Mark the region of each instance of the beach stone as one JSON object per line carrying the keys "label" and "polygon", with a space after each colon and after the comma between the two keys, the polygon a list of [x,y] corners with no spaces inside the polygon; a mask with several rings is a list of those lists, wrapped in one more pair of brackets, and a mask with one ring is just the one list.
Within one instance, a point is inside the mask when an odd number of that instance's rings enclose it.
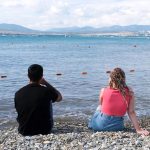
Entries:
{"label": "beach stone", "polygon": [[101,148],[101,146],[96,146],[96,147],[91,150],[100,150]]}
{"label": "beach stone", "polygon": [[104,142],[101,147],[102,148],[107,148],[107,146]]}
{"label": "beach stone", "polygon": [[35,148],[39,148],[41,145],[41,143],[36,143],[34,144]]}
{"label": "beach stone", "polygon": [[122,148],[121,150],[128,150],[126,148]]}
{"label": "beach stone", "polygon": [[[94,132],[90,130],[79,130],[79,128],[86,128],[87,124],[83,123],[81,127],[77,124],[81,122],[77,120],[78,121],[72,122],[62,122],[58,124],[58,129],[62,128],[61,129],[61,132],[57,131],[56,133],[46,135],[28,136],[24,137],[17,133],[17,127],[13,128],[9,128],[4,130],[0,130],[0,150],[31,150],[29,149],[38,150],[150,150],[150,136],[145,136],[143,137],[135,133],[129,132]],[[73,132],[72,128],[74,128],[74,127],[78,129],[77,133]],[[67,130],[67,134],[66,132],[62,132],[63,130],[63,126],[68,129]],[[147,121],[143,122],[145,124],[150,121],[150,120],[145,120]]]}
{"label": "beach stone", "polygon": [[139,140],[138,139],[135,143],[136,146],[138,147],[142,147],[142,142]]}
{"label": "beach stone", "polygon": [[116,145],[116,142],[115,141],[110,144],[112,145]]}
{"label": "beach stone", "polygon": [[44,141],[43,144],[49,144],[51,142],[49,141]]}
{"label": "beach stone", "polygon": [[26,140],[30,140],[32,138],[30,136],[26,136],[25,139]]}
{"label": "beach stone", "polygon": [[43,148],[46,149],[48,149],[46,144],[45,146],[44,144]]}

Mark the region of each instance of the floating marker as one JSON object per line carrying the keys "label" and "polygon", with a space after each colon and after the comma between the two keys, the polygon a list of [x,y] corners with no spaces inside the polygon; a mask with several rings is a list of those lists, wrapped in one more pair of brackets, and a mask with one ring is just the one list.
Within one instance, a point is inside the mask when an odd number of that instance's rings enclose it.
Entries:
{"label": "floating marker", "polygon": [[106,71],[106,73],[111,73],[111,71]]}
{"label": "floating marker", "polygon": [[86,75],[88,73],[86,72],[82,72],[82,75]]}
{"label": "floating marker", "polygon": [[8,76],[2,75],[1,78],[6,78]]}
{"label": "floating marker", "polygon": [[131,69],[130,72],[135,72],[135,70],[133,69]]}
{"label": "floating marker", "polygon": [[63,74],[61,73],[56,73],[57,76],[61,76]]}

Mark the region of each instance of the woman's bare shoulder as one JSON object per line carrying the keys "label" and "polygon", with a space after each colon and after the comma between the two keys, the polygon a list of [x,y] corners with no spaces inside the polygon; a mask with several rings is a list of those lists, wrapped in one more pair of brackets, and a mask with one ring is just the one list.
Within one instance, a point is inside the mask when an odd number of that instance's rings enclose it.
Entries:
{"label": "woman's bare shoulder", "polygon": [[101,94],[105,92],[103,91],[105,91],[107,87],[102,87],[104,88],[101,88],[100,92]]}
{"label": "woman's bare shoulder", "polygon": [[128,89],[130,93],[134,94],[133,88],[129,86],[128,85]]}

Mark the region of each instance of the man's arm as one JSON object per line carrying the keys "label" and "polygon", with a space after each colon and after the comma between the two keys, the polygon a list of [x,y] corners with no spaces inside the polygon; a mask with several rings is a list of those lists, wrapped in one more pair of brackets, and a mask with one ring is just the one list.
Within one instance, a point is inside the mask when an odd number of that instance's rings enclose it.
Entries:
{"label": "man's arm", "polygon": [[50,90],[55,91],[55,92],[58,96],[57,97],[56,102],[60,102],[62,100],[62,96],[60,92],[46,81],[43,77],[40,82],[40,84],[42,84],[49,88]]}

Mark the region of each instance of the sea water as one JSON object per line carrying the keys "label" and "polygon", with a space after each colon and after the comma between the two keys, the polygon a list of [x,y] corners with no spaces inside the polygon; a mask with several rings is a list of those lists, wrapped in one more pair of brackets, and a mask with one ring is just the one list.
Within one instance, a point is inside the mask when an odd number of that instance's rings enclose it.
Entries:
{"label": "sea water", "polygon": [[[44,68],[44,78],[48,81],[62,93],[63,97],[63,101],[53,105],[54,117],[68,116],[74,116],[88,118],[95,110],[98,105],[100,88],[108,86],[108,80],[109,74],[105,73],[111,70],[115,67],[120,67],[125,71],[127,83],[134,90],[136,102],[136,111],[139,116],[150,114],[150,37],[140,36],[90,36],[72,35],[70,36],[60,35],[6,35],[0,35],[0,76],[8,76],[5,78],[0,78],[0,122],[8,120],[15,120],[17,115],[14,106],[14,95],[17,90],[23,86],[29,83],[27,76],[27,68],[32,64],[41,64]],[[59,76],[55,75],[58,73],[62,74]],[[83,72],[87,72],[84,75]]]}

